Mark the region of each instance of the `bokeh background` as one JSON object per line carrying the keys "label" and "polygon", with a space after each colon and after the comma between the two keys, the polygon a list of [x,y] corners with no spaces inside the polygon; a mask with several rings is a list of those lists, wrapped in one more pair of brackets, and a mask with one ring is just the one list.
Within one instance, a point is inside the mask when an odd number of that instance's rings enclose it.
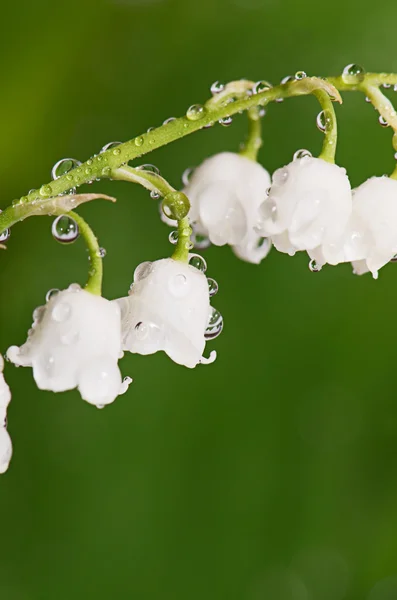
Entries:
{"label": "bokeh background", "polygon": [[[31,371],[6,365],[6,376],[14,392],[8,420],[15,451],[9,472],[0,478],[0,600],[128,599],[151,600],[392,600],[397,598],[397,414],[396,323],[397,265],[386,266],[375,283],[370,276],[354,277],[348,264],[311,274],[305,254],[291,258],[273,251],[260,266],[243,264],[226,248],[207,250],[208,272],[221,286],[215,304],[226,320],[223,334],[206,348],[219,351],[216,364],[191,371],[173,364],[165,355],[124,357],[121,370],[135,379],[128,393],[102,412],[82,402],[76,391],[57,395],[36,390]],[[337,74],[351,61],[371,70],[396,71],[394,0],[377,3],[337,0],[327,6],[312,0],[71,0],[60,2],[5,2],[1,25],[1,84],[0,207],[50,179],[51,166],[62,157],[88,158],[111,140],[126,140],[208,98],[210,83],[243,77],[276,81],[298,70],[317,75]],[[24,341],[34,307],[43,303],[47,290],[86,280],[87,262],[83,240],[65,248],[51,239],[51,218],[30,219],[13,229],[7,251],[0,254],[0,350]],[[117,206],[99,201],[81,208],[106,249],[104,292],[110,298],[126,295],[136,264],[171,254],[167,227],[159,221],[157,204],[145,191],[126,183],[108,182],[86,188],[118,196]],[[339,162],[348,168],[353,185],[394,168],[389,131],[377,126],[377,115],[361,96],[349,96],[338,110],[340,129]],[[270,171],[289,161],[297,148],[320,151],[322,138],[314,123],[318,109],[314,98],[298,98],[270,107],[264,121],[265,142],[259,158]],[[247,126],[242,115],[228,129],[218,126],[184,139],[147,157],[176,186],[183,171],[216,151],[237,149]]]}

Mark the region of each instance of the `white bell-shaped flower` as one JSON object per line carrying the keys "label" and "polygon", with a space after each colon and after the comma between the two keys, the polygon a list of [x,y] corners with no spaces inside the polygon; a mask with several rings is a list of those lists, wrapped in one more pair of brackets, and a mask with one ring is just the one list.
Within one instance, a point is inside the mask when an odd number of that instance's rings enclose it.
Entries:
{"label": "white bell-shaped flower", "polygon": [[222,328],[221,316],[210,307],[209,294],[209,283],[203,272],[192,265],[170,258],[149,262],[145,262],[139,265],[135,271],[133,284],[127,297],[116,300],[121,309],[123,341],[123,349],[135,353],[146,355],[163,350],[176,363],[192,368],[198,364],[215,361],[216,353],[211,353],[210,359],[204,359],[203,353],[207,339],[212,339]]}
{"label": "white bell-shaped flower", "polygon": [[83,399],[92,404],[101,407],[114,401],[120,392],[125,392],[117,362],[122,353],[121,344],[121,327],[120,310],[117,304],[83,290],[77,284],[73,284],[66,290],[50,295],[45,306],[37,308],[33,314],[34,322],[24,345],[19,348],[15,346],[10,347],[7,352],[8,358],[17,365],[33,367],[33,373],[37,386],[42,389],[58,392],[78,388]]}
{"label": "white bell-shaped flower", "polygon": [[321,246],[308,253],[320,264],[337,264],[343,262],[352,262],[354,273],[360,275],[370,271],[374,278],[378,278],[378,270],[390,261],[397,253],[397,181],[384,176],[382,177],[373,177],[369,179],[353,191],[353,205],[352,212],[343,234],[335,243]]}
{"label": "white bell-shaped flower", "polygon": [[12,444],[11,439],[6,428],[7,420],[7,408],[11,398],[11,393],[9,387],[5,381],[3,373],[4,363],[2,355],[0,353],[0,475],[7,471],[12,455]]}
{"label": "white bell-shaped flower", "polygon": [[[270,177],[267,171],[257,162],[235,153],[225,152],[210,157],[194,170],[186,186],[182,191],[188,196],[191,206],[189,214],[195,233],[208,237],[213,244],[219,246],[229,244],[237,256],[245,261],[258,264],[269,252],[271,244],[263,241],[255,230],[259,215],[258,211],[267,189],[270,185]],[[167,224],[175,226],[175,222],[169,219],[164,214],[163,219]]]}
{"label": "white bell-shaped flower", "polygon": [[390,261],[397,253],[397,181],[386,176],[370,178],[354,190],[353,201],[353,213],[357,226],[357,232],[359,236],[359,252],[352,258],[354,273],[361,274],[370,271],[375,279],[378,275],[378,270]]}
{"label": "white bell-shaped flower", "polygon": [[273,174],[272,183],[268,197],[259,208],[261,214],[257,229],[264,237],[270,237],[277,250],[293,255],[298,250],[312,250],[322,245],[331,246],[340,239],[344,232],[352,210],[351,188],[345,169],[318,158],[304,156],[293,161]]}

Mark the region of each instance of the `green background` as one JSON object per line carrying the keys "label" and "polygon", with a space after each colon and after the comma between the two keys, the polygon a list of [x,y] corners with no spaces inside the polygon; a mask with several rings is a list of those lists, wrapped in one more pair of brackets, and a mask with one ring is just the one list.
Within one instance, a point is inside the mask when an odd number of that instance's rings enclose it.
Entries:
{"label": "green background", "polygon": [[[214,303],[225,317],[225,332],[206,348],[218,350],[217,363],[190,371],[174,364],[165,355],[124,357],[120,368],[135,379],[128,393],[102,412],[88,405],[74,392],[56,395],[36,390],[30,369],[5,368],[13,393],[8,425],[14,444],[14,457],[8,473],[0,478],[0,600],[128,599],[145,600],[394,600],[397,596],[397,416],[396,320],[397,264],[384,267],[378,281],[352,275],[349,264],[311,274],[305,254],[291,258],[273,251],[259,267],[238,261],[227,247],[206,250],[208,272],[221,286]],[[348,62],[360,63],[368,70],[396,71],[394,0],[377,3],[335,0],[332,4],[290,0],[76,0],[49,2],[5,2],[3,6],[0,41],[2,59],[1,82],[0,207],[50,179],[51,166],[62,157],[88,158],[111,140],[126,140],[208,98],[210,83],[244,77],[276,81],[300,69],[314,75],[338,74]],[[83,240],[65,248],[52,240],[50,218],[34,218],[14,227],[7,251],[0,254],[0,350],[24,341],[33,309],[43,302],[48,289],[86,280],[87,263]],[[85,188],[118,196],[116,207],[102,201],[81,208],[106,249],[104,293],[110,298],[126,295],[136,264],[169,255],[168,228],[158,219],[158,205],[144,190],[127,183],[107,182]],[[340,133],[338,161],[348,169],[353,185],[394,168],[389,131],[378,126],[376,114],[361,96],[351,95],[338,110]],[[322,138],[315,126],[316,100],[301,97],[270,107],[264,121],[265,142],[259,159],[271,171],[289,161],[297,148],[319,152]],[[246,129],[245,117],[238,117],[228,129],[218,126],[186,138],[147,157],[177,187],[184,169],[219,151],[237,149]]]}

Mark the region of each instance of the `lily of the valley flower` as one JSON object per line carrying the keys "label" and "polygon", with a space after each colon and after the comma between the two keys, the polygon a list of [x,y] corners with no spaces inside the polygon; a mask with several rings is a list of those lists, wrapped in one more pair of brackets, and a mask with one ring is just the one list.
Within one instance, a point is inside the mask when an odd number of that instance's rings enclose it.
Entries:
{"label": "lily of the valley flower", "polygon": [[52,295],[45,306],[37,308],[33,314],[34,322],[24,345],[19,348],[15,346],[10,347],[7,352],[8,358],[17,365],[33,367],[33,375],[37,385],[41,389],[57,392],[78,388],[83,399],[92,404],[101,407],[114,401],[117,396],[127,390],[122,384],[118,361],[122,353],[120,310],[117,304],[83,290],[77,284],[73,284],[68,289]]}
{"label": "lily of the valley flower", "polygon": [[5,381],[3,373],[4,363],[3,357],[0,354],[0,475],[7,471],[12,455],[12,444],[11,439],[6,428],[7,422],[7,408],[11,398],[11,393],[9,387]]}
{"label": "lily of the valley flower", "polygon": [[360,275],[370,271],[374,278],[378,278],[378,270],[390,261],[397,253],[397,181],[386,176],[370,178],[353,191],[353,206],[351,215],[342,236],[333,244],[317,248],[308,254],[320,264],[328,263],[333,265],[343,262],[352,262],[354,273]]}
{"label": "lily of the valley flower", "polygon": [[[263,241],[255,230],[259,214],[258,210],[263,200],[266,190],[270,184],[270,177],[267,171],[257,162],[235,153],[225,152],[213,156],[205,160],[192,174],[188,184],[183,190],[189,199],[191,206],[189,217],[196,234],[208,237],[213,244],[219,246],[229,244],[237,256],[245,261],[258,264],[269,252],[271,244]],[[163,216],[163,220],[169,224],[175,226],[175,222]]]}
{"label": "lily of the valley flower", "polygon": [[211,313],[208,282],[204,273],[191,265],[171,258],[139,264],[134,274],[134,281],[128,296],[114,301],[121,307],[123,343],[123,349],[135,353],[146,355],[162,350],[177,363],[193,369],[197,364],[215,360],[216,354],[211,352],[210,359],[204,359],[203,354],[206,342],[206,333]]}
{"label": "lily of the valley flower", "polygon": [[331,245],[342,237],[352,210],[351,188],[345,169],[318,158],[304,156],[293,161],[273,174],[272,183],[268,198],[262,204],[260,209],[261,215],[257,230],[264,236],[270,237],[277,250],[293,255],[298,250],[311,250],[323,245]]}

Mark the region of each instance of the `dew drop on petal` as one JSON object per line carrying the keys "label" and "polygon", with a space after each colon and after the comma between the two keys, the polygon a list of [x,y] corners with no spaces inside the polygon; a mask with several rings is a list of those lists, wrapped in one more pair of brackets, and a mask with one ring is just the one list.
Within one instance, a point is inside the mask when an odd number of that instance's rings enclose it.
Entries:
{"label": "dew drop on petal", "polygon": [[260,205],[259,209],[259,213],[262,218],[266,220],[271,220],[273,223],[276,222],[278,216],[277,203],[272,199],[268,198]]}
{"label": "dew drop on petal", "polygon": [[215,295],[218,291],[219,287],[218,288],[218,283],[212,278],[207,278],[208,285],[209,289],[209,296],[211,297]]}
{"label": "dew drop on petal", "polygon": [[197,254],[191,254],[189,258],[189,265],[193,266],[195,268],[204,273],[207,269],[207,265],[205,259],[199,255]]}
{"label": "dew drop on petal", "polygon": [[58,302],[60,303],[56,303],[52,310],[51,315],[52,319],[57,322],[63,322],[67,320],[70,316],[71,314],[71,308],[70,304],[62,302]]}
{"label": "dew drop on petal", "polygon": [[153,262],[147,261],[146,261],[137,266],[137,267],[134,272],[134,274],[133,278],[135,282],[143,279],[147,277],[151,272],[153,268],[152,263]]}
{"label": "dew drop on petal", "polygon": [[313,259],[309,261],[309,268],[311,272],[317,272],[321,271],[322,267],[322,265],[318,263]]}
{"label": "dew drop on petal", "polygon": [[189,291],[189,287],[187,277],[183,274],[176,274],[170,278],[168,284],[168,288],[171,294],[176,297],[182,297],[186,295]]}
{"label": "dew drop on petal", "polygon": [[51,172],[51,176],[53,180],[55,180],[64,175],[68,174],[72,170],[77,167],[81,165],[82,163],[76,159],[72,158],[65,158],[58,161],[53,167]]}
{"label": "dew drop on petal", "polygon": [[223,326],[223,318],[219,311],[214,308],[215,307],[210,307],[210,310],[207,327],[205,331],[204,336],[206,340],[211,340],[216,338],[222,332]]}
{"label": "dew drop on petal", "polygon": [[178,232],[177,230],[173,230],[169,235],[169,242],[174,245],[177,244],[178,240]]}
{"label": "dew drop on petal", "polygon": [[194,104],[189,107],[186,113],[186,117],[191,121],[195,121],[200,119],[204,117],[205,113],[205,109],[203,105],[199,104]]}
{"label": "dew drop on petal", "polygon": [[[287,181],[289,177],[289,173],[287,169],[285,168],[280,168],[282,169],[277,169],[274,173],[272,179],[274,184],[278,185],[282,185]],[[267,193],[268,196],[270,193],[270,189],[272,188],[268,188]]]}
{"label": "dew drop on petal", "polygon": [[308,158],[312,157],[312,156],[311,152],[305,149],[299,149],[294,153],[293,158],[294,161],[297,160],[304,158]]}
{"label": "dew drop on petal", "polygon": [[228,116],[224,118],[219,120],[218,123],[225,127],[226,127],[230,126],[232,123],[232,117]]}
{"label": "dew drop on petal", "polygon": [[52,234],[55,240],[61,243],[66,244],[76,241],[79,236],[79,228],[75,220],[71,217],[67,215],[59,215],[54,221],[52,225]]}
{"label": "dew drop on petal", "polygon": [[51,288],[47,293],[45,298],[47,302],[60,292],[60,290],[56,288]]}
{"label": "dew drop on petal", "polygon": [[129,387],[133,380],[130,376],[126,376],[123,380],[120,388],[119,395],[125,394],[128,391]]}

